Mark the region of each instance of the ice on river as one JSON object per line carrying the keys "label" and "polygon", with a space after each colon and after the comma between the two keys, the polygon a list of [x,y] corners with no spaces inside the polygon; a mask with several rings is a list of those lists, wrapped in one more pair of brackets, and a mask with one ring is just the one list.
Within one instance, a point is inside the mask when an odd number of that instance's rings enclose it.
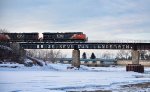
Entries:
{"label": "ice on river", "polygon": [[[146,82],[150,82],[150,68],[146,68],[144,73],[127,72],[125,71],[125,67],[91,67],[81,66],[81,69],[68,69],[66,68],[71,65],[66,64],[50,64],[47,66],[41,67],[37,66],[29,67],[25,67],[22,65],[17,64],[13,64],[14,67],[14,65],[18,66],[15,68],[5,67],[1,67],[0,70],[0,91],[3,92],[57,92],[76,91],[85,91],[104,90],[112,90],[117,89],[122,85],[139,83]],[[150,91],[149,87],[147,90]]]}

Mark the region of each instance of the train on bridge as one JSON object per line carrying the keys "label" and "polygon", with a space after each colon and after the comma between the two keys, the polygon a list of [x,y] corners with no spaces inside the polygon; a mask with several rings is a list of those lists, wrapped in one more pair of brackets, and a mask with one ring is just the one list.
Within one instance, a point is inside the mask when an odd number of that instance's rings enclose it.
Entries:
{"label": "train on bridge", "polygon": [[43,38],[42,36],[42,38],[39,37],[39,33],[35,32],[36,33],[0,33],[0,42],[85,42],[87,41],[87,37],[86,34],[85,34],[82,32],[71,32],[57,33],[59,32],[55,33],[52,33],[48,32],[42,33]]}

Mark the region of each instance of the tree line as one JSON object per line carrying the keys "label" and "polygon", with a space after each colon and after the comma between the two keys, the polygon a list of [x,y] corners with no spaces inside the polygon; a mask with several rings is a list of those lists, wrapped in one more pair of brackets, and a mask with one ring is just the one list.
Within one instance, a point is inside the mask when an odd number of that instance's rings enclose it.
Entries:
{"label": "tree line", "polygon": [[43,50],[38,49],[36,50],[28,50],[26,51],[26,55],[32,57],[39,59],[41,59],[48,63],[53,63],[57,62],[59,58],[66,58],[67,55],[62,53],[61,50],[45,50],[47,49]]}
{"label": "tree line", "polygon": [[[126,60],[131,60],[132,58],[132,54],[131,56],[132,50],[119,50],[117,53],[103,52],[101,56],[97,58],[110,59]],[[139,57],[140,55],[139,59],[142,60],[150,60],[150,50],[139,50]],[[87,59],[87,54],[85,51],[82,55],[83,60],[84,59]],[[96,56],[93,52],[89,58],[91,59],[95,59],[96,57]]]}

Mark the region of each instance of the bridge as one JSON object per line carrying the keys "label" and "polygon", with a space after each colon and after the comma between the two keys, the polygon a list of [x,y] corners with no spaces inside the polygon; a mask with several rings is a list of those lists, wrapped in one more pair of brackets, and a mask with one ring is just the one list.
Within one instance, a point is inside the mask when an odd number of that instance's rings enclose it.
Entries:
{"label": "bridge", "polygon": [[[139,51],[137,50],[150,50],[150,42],[149,40],[145,40],[141,41],[143,40],[133,41],[106,41],[102,40],[104,41],[96,41],[80,42],[19,42],[15,43],[11,42],[12,46],[19,46],[19,49],[73,49],[72,56],[72,66],[79,67],[80,67],[81,62],[80,61],[80,49],[106,49],[123,50],[132,50],[132,62],[133,66],[135,65],[142,67],[144,67],[139,65]],[[133,71],[137,69],[137,68],[135,69],[131,68],[131,71]],[[143,70],[139,70],[137,71],[144,72],[144,70]]]}
{"label": "bridge", "polygon": [[29,43],[20,43],[20,46],[25,49],[128,49],[126,50],[132,49],[145,50],[149,50],[150,48],[150,43],[106,43],[102,42],[104,43],[98,42],[44,42],[46,43],[42,42],[33,42]]}

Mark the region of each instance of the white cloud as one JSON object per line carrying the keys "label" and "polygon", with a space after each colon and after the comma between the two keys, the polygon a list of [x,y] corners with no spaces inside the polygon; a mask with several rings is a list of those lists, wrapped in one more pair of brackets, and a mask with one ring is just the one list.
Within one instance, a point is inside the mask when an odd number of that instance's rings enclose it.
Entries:
{"label": "white cloud", "polygon": [[[15,3],[14,1],[13,9],[9,9],[11,10],[4,13],[3,19],[2,17],[0,23],[0,28],[5,28],[11,31],[12,32],[46,32],[50,31],[51,32],[67,32],[82,31],[88,35],[89,39],[94,40],[108,39],[106,40],[114,39],[150,39],[146,34],[150,34],[149,30],[150,28],[148,24],[150,24],[149,19],[150,12],[148,10],[148,3],[150,3],[148,0],[143,1],[137,0],[138,1],[132,0],[134,1],[128,0],[121,0],[123,1],[117,0],[114,1],[110,0],[97,0],[99,1],[82,0],[80,3],[80,1],[73,3],[66,1],[64,2],[66,3],[56,1],[44,3],[36,5],[36,3],[31,4],[33,3],[31,2],[29,3],[25,2],[30,6],[25,8],[26,4],[21,4],[25,7],[22,7],[20,6],[22,5],[17,6],[17,9],[15,9]],[[22,9],[18,9],[19,6]]]}
{"label": "white cloud", "polygon": [[[137,16],[132,17],[134,16],[124,16],[120,18],[116,17],[103,17],[102,19],[102,17],[89,20],[81,22],[81,23],[74,25],[71,27],[67,27],[70,29],[76,31],[82,31],[88,34],[90,38],[90,39],[94,40],[93,39],[97,40],[96,39],[100,40],[101,39],[108,39],[106,40],[113,39],[130,39],[132,38],[133,40],[134,35],[138,35],[139,37],[140,38],[150,39],[148,38],[143,37],[144,36],[139,34],[143,33],[147,33],[150,34],[149,29],[145,28],[141,26],[140,29],[138,25],[140,25],[148,22],[147,18],[149,18],[148,16],[144,15],[135,15]],[[125,36],[126,37],[121,36],[123,37],[119,36],[123,34],[128,35],[129,35],[128,38]],[[135,39],[136,40],[138,37],[136,38]],[[132,36],[133,34],[133,38]]]}

